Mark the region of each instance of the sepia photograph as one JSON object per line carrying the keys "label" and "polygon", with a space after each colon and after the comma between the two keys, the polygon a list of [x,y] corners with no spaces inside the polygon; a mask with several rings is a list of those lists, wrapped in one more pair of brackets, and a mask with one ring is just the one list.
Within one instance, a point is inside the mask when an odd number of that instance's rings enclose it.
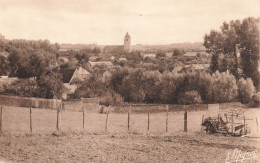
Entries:
{"label": "sepia photograph", "polygon": [[260,163],[260,85],[260,0],[134,0],[130,1],[122,0],[0,0],[0,163],[34,162],[119,163]]}

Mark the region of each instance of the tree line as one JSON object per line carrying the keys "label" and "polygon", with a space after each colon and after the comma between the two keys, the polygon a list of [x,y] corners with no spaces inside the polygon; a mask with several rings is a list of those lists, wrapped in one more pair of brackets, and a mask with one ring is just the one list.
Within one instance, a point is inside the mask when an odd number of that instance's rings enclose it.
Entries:
{"label": "tree line", "polygon": [[58,55],[59,47],[58,43],[52,44],[47,40],[40,40],[36,41],[30,40],[12,40],[0,39],[0,52],[8,54],[5,56],[1,55],[0,58],[1,65],[0,71],[0,75],[7,75],[10,77],[17,77],[20,79],[9,85],[6,86],[6,93],[14,94],[22,96],[36,97],[49,98],[61,98],[64,89],[61,76],[59,72],[59,66],[57,61]]}
{"label": "tree line", "polygon": [[108,95],[113,97],[116,96],[126,102],[151,103],[178,104],[214,103],[220,103],[236,101],[240,101],[244,103],[249,103],[256,96],[255,88],[251,79],[250,78],[246,79],[242,78],[237,82],[235,76],[227,72],[223,72],[221,73],[217,71],[215,73],[211,74],[203,72],[183,73],[177,75],[170,72],[165,72],[161,74],[159,71],[146,71],[142,69],[129,69],[125,68],[123,69],[119,69],[114,72],[111,77],[106,83],[102,83],[100,78],[92,76],[89,80],[81,84],[77,90],[76,89],[75,97],[86,97],[86,98],[107,96]]}
{"label": "tree line", "polygon": [[237,80],[242,77],[246,79],[251,78],[253,82],[255,87],[259,90],[259,78],[260,76],[258,68],[259,68],[259,26],[260,18],[249,17],[242,20],[233,20],[228,23],[224,22],[219,31],[215,30],[211,30],[210,33],[205,35],[204,40],[204,45],[207,51],[212,54],[211,63],[211,71],[214,72],[218,71],[222,72],[229,71],[234,75]]}

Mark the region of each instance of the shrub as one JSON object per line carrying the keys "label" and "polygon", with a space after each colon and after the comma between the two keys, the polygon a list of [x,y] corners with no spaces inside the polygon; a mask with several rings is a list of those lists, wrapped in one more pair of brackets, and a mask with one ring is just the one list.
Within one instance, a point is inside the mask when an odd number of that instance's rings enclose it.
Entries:
{"label": "shrub", "polygon": [[240,78],[238,82],[239,97],[241,102],[244,103],[249,103],[251,100],[255,92],[255,88],[253,84],[253,81],[249,78],[245,80],[244,78]]}
{"label": "shrub", "polygon": [[97,77],[97,76],[94,75],[80,85],[76,90],[74,94],[74,98],[81,98],[79,97],[89,98],[100,97],[104,95],[106,91],[106,85],[100,81],[102,80]]}
{"label": "shrub", "polygon": [[159,97],[162,103],[174,103],[176,102],[175,98],[176,100],[176,87],[173,74],[172,74],[168,72],[164,72],[162,76],[162,79],[160,83],[161,87],[161,89],[159,93]]}
{"label": "shrub", "polygon": [[10,94],[26,97],[35,97],[37,94],[37,84],[35,80],[33,79],[20,79],[16,81],[9,85],[5,85],[5,93]]}
{"label": "shrub", "polygon": [[212,81],[213,79],[212,88],[212,93],[211,93],[213,97],[211,98],[213,98],[212,102],[216,102],[221,103],[226,102],[230,102],[237,98],[238,93],[237,90],[238,89],[237,87],[236,80],[234,76],[226,72],[220,73],[218,71],[212,75]]}
{"label": "shrub", "polygon": [[112,105],[111,106],[117,105],[121,105],[123,104],[123,100],[122,96],[115,92],[116,91],[111,90],[109,91],[107,91],[105,96],[105,100],[100,103],[101,104],[105,105],[106,106]]}
{"label": "shrub", "polygon": [[202,103],[201,98],[198,92],[196,91],[189,91],[179,94],[178,99],[178,104],[188,105],[189,104],[195,104]]}
{"label": "shrub", "polygon": [[259,108],[260,100],[260,92],[255,93],[252,97],[251,100],[248,105],[250,107],[254,107]]}

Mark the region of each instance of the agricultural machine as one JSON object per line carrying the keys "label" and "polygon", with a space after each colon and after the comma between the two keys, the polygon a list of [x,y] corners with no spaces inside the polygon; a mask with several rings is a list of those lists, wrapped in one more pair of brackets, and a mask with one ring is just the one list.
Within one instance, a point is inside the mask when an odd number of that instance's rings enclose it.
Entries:
{"label": "agricultural machine", "polygon": [[246,124],[246,120],[253,120],[251,119],[246,119],[244,112],[246,111],[245,109],[241,108],[233,108],[229,109],[226,109],[222,114],[218,114],[218,116],[216,117],[209,117],[204,120],[203,121],[201,125],[207,133],[217,133],[228,134],[234,136],[239,136],[246,135],[250,133],[250,130],[247,123]]}

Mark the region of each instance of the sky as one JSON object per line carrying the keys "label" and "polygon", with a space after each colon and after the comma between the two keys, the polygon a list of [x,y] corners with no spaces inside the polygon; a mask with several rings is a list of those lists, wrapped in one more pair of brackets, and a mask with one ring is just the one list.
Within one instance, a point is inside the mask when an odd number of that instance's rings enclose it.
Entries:
{"label": "sky", "polygon": [[181,42],[202,42],[205,34],[210,32],[211,29],[218,29],[224,21],[228,22],[232,20],[245,18],[251,16],[256,17],[260,17],[260,0],[0,0],[0,32],[8,39],[31,39],[36,40],[43,39],[47,39],[52,42],[65,43],[80,43],[85,44],[96,43],[100,45],[122,45],[124,37],[127,31],[131,36],[132,40],[132,44],[142,44],[147,45],[180,43]]}

